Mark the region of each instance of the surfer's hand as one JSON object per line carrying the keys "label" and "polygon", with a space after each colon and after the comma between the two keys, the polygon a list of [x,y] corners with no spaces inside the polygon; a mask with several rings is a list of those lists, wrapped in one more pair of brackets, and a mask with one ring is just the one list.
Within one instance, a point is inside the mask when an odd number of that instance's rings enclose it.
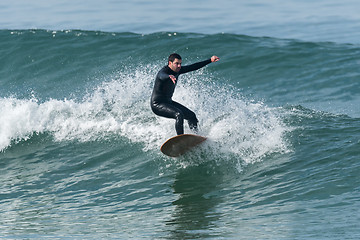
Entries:
{"label": "surfer's hand", "polygon": [[215,62],[219,61],[220,58],[216,56],[212,56],[211,58],[211,62]]}
{"label": "surfer's hand", "polygon": [[169,75],[170,79],[172,80],[174,84],[176,83],[176,79],[174,75]]}

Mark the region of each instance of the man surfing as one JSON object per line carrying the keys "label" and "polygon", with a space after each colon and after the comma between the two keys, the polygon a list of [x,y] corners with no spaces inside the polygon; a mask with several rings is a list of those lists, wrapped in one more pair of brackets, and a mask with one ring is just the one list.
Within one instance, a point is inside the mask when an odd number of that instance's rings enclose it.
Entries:
{"label": "man surfing", "polygon": [[172,98],[178,79],[179,75],[182,74],[200,69],[210,63],[219,61],[219,57],[213,55],[210,59],[192,64],[187,66],[182,66],[182,59],[180,55],[176,53],[174,53],[169,56],[168,61],[168,65],[163,67],[158,73],[156,77],[152,94],[151,99],[151,109],[156,115],[168,118],[172,118],[176,120],[175,127],[177,135],[184,134],[184,126],[183,128],[184,119],[188,120],[189,125],[190,129],[196,132],[197,128],[198,119],[196,117],[195,113],[186,107],[172,100]]}

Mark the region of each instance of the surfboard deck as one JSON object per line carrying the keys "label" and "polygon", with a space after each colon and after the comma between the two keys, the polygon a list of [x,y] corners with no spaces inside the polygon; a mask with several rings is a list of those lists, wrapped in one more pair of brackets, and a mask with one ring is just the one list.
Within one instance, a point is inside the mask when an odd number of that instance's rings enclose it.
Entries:
{"label": "surfboard deck", "polygon": [[182,155],[194,147],[206,140],[207,138],[202,136],[191,134],[181,134],[183,135],[178,135],[169,139],[161,146],[160,150],[166,155],[172,157],[177,157]]}

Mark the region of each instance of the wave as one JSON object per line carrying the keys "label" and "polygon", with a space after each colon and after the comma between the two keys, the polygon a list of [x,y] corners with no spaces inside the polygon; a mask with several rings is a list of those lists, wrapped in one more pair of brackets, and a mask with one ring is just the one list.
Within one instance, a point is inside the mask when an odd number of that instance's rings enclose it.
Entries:
{"label": "wave", "polygon": [[[177,51],[184,55],[184,62],[193,62],[207,57],[214,52],[221,57],[221,61],[197,72],[183,76],[173,98],[194,110],[200,120],[202,134],[210,137],[211,148],[217,155],[234,156],[248,163],[257,161],[270,153],[292,151],[285,134],[293,128],[286,123],[288,113],[282,113],[282,107],[289,105],[301,105],[306,108],[356,116],[360,113],[356,110],[359,88],[357,68],[360,49],[357,45],[302,42],[295,40],[254,37],[234,34],[156,33],[146,35],[142,34],[72,30],[57,31],[39,30],[0,30],[4,46],[1,51],[4,57],[0,62],[4,67],[0,72],[5,77],[0,82],[0,109],[3,114],[0,118],[1,132],[0,149],[3,150],[22,140],[26,140],[35,134],[48,133],[57,141],[92,141],[120,136],[142,144],[144,151],[152,151],[160,146],[163,141],[174,134],[173,121],[156,117],[150,110],[149,103],[154,76],[160,67],[164,65],[169,52]],[[329,108],[329,105],[345,107]]]}
{"label": "wave", "polygon": [[[29,99],[19,99],[12,97],[0,99],[0,110],[3,114],[0,118],[1,133],[0,149],[4,150],[17,142],[30,139],[33,135],[45,133],[51,135],[55,141],[76,141],[85,142],[111,138],[124,137],[133,142],[142,143],[144,151],[157,151],[164,141],[175,134],[173,120],[159,118],[152,113],[149,106],[152,82],[143,81],[153,77],[156,71],[155,67],[148,66],[144,68],[115,73],[112,78],[89,90],[82,100],[66,99],[60,100],[52,99],[40,102],[35,96]],[[269,153],[287,151],[288,147],[284,135],[287,130],[276,110],[269,107],[260,102],[252,102],[247,100],[238,93],[224,86],[221,90],[211,79],[210,81],[205,70],[191,75],[187,81],[179,84],[173,99],[183,103],[196,112],[200,120],[201,134],[208,136],[210,140],[207,146],[213,154],[223,157],[234,156],[248,163],[257,161]],[[184,131],[190,131],[187,127]]]}
{"label": "wave", "polygon": [[[0,70],[0,132],[1,195],[2,223],[0,230],[10,237],[73,236],[75,231],[78,236],[114,237],[134,235],[139,235],[185,238],[233,237],[244,236],[248,238],[284,238],[288,236],[338,236],[346,232],[358,236],[358,218],[353,209],[358,209],[359,189],[359,92],[358,70],[359,46],[324,42],[303,42],[296,40],[255,37],[232,34],[207,34],[166,32],[143,35],[131,33],[103,32],[75,30],[54,31],[40,30],[0,30],[1,47]],[[195,111],[200,122],[200,134],[208,136],[209,140],[191,153],[181,158],[172,159],[162,155],[158,148],[168,138],[175,135],[174,120],[156,117],[150,110],[149,102],[155,75],[165,63],[169,52],[180,52],[185,65],[218,54],[222,60],[198,71],[181,76],[173,98]],[[117,230],[125,226],[130,230],[121,235]],[[91,226],[92,231],[85,231],[84,225]],[[328,223],[329,216],[339,220]],[[344,230],[343,218],[348,227]],[[312,226],[304,229],[310,221]]]}

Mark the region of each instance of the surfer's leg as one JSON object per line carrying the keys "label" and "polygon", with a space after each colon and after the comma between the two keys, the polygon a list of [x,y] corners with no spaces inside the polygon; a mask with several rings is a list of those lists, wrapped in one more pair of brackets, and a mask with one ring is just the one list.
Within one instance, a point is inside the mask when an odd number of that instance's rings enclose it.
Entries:
{"label": "surfer's leg", "polygon": [[181,110],[184,116],[184,119],[188,120],[189,127],[192,131],[197,132],[198,130],[198,120],[195,113],[186,107],[177,102],[173,101],[173,105],[177,108]]}
{"label": "surfer's leg", "polygon": [[182,111],[175,106],[169,103],[159,103],[157,104],[152,105],[152,109],[155,114],[160,116],[168,118],[172,118],[176,120],[175,124],[175,128],[178,136],[184,133],[184,129],[183,125],[184,119],[184,115]]}

